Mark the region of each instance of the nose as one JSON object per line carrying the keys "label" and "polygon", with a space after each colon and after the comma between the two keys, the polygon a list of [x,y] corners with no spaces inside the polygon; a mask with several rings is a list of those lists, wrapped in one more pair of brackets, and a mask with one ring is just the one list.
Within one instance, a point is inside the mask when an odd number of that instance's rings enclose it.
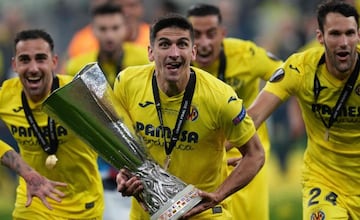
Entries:
{"label": "nose", "polygon": [[171,45],[170,52],[169,56],[172,57],[176,58],[179,57],[180,54],[179,49],[176,44],[172,44],[174,45]]}
{"label": "nose", "polygon": [[35,60],[32,60],[29,64],[28,69],[30,73],[37,73],[39,70],[38,65]]}
{"label": "nose", "polygon": [[349,41],[347,36],[346,35],[342,35],[340,41],[340,46],[347,46]]}
{"label": "nose", "polygon": [[199,46],[200,47],[206,47],[206,46],[210,45],[211,40],[205,35],[207,34],[202,34],[197,38],[195,40],[195,44]]}

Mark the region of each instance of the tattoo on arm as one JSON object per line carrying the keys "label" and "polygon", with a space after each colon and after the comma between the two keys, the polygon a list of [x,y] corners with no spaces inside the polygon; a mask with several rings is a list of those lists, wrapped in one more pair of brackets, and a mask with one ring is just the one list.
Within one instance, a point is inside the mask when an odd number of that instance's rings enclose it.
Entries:
{"label": "tattoo on arm", "polygon": [[22,175],[27,172],[32,170],[31,167],[26,164],[26,163],[15,150],[10,150],[5,153],[1,159],[2,164],[13,170],[17,173],[21,175]]}

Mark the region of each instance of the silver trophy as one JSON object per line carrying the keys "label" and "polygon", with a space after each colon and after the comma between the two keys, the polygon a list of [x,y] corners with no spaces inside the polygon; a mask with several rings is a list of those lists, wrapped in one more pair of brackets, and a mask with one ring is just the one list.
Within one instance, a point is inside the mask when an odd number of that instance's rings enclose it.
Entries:
{"label": "silver trophy", "polygon": [[77,74],[71,82],[63,87],[56,90],[47,98],[43,104],[43,110],[54,119],[60,122],[75,133],[92,148],[105,160],[114,167],[118,169],[127,168],[134,175],[138,176],[143,183],[144,189],[137,198],[143,202],[151,215],[151,220],[160,219],[177,219],[199,203],[201,200],[197,193],[197,189],[192,185],[188,185],[176,177],[168,173],[161,167],[148,155],[144,144],[139,136],[137,136],[127,112],[122,108],[121,104],[116,101],[113,92],[104,75],[97,63],[89,63]]}

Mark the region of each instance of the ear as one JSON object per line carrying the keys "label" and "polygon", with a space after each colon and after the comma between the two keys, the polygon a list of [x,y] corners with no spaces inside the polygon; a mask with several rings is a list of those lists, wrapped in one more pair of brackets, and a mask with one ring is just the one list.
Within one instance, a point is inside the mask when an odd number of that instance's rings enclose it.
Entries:
{"label": "ear", "polygon": [[196,60],[197,48],[195,44],[194,43],[192,50],[192,59],[190,60],[195,61]]}
{"label": "ear", "polygon": [[148,57],[150,62],[153,62],[154,60],[154,58],[152,46],[148,46]]}
{"label": "ear", "polygon": [[222,26],[221,28],[222,38],[225,38],[226,37],[228,33],[227,28]]}
{"label": "ear", "polygon": [[56,69],[59,61],[57,60],[59,60],[58,55],[54,54],[52,57],[53,69],[54,71]]}
{"label": "ear", "polygon": [[316,36],[318,41],[322,46],[324,43],[324,36],[320,29],[317,29],[316,32]]}
{"label": "ear", "polygon": [[15,59],[17,58],[13,57],[12,56],[11,62],[12,68],[14,72],[17,72],[17,68]]}

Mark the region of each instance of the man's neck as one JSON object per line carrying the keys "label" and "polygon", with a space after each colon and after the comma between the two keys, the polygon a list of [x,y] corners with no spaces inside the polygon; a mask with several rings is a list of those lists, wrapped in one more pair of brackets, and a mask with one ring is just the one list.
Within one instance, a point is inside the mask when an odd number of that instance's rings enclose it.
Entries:
{"label": "man's neck", "polygon": [[189,80],[190,72],[189,72],[177,81],[176,82],[168,81],[165,79],[164,79],[158,75],[156,76],[159,89],[164,92],[167,96],[171,97],[179,94],[183,92],[185,89]]}

